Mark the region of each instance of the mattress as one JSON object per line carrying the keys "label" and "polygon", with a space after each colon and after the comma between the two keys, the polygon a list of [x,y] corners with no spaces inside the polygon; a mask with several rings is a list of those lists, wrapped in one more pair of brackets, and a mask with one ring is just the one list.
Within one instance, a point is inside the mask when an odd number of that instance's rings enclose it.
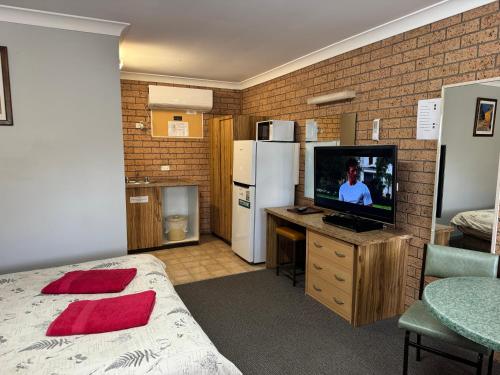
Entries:
{"label": "mattress", "polygon": [[460,212],[451,219],[451,223],[464,233],[487,240],[491,240],[495,216],[494,209],[488,209],[486,210],[480,210]]}
{"label": "mattress", "polygon": [[[45,269],[0,275],[0,354],[1,372],[5,374],[210,374],[241,374],[234,364],[222,356],[192,316],[175,291],[164,269],[164,264],[152,255],[132,255],[128,256]],[[132,293],[146,290],[156,290],[156,303],[148,324],[142,327],[107,333],[58,337],[45,337],[48,325],[63,311],[70,302],[82,299],[95,299]],[[123,268],[136,267],[138,272],[136,276],[123,292],[110,294],[80,295],[43,295],[39,292],[46,284],[72,270]]]}

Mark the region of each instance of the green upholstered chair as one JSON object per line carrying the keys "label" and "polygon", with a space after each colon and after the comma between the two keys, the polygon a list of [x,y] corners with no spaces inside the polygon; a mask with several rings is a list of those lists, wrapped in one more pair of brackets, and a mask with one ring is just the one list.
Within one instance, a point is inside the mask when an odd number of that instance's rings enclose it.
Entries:
{"label": "green upholstered chair", "polygon": [[[408,351],[410,346],[416,347],[416,360],[421,361],[421,350],[433,353],[472,366],[476,368],[476,374],[481,374],[484,354],[489,356],[488,367],[488,375],[492,373],[493,357],[493,351],[456,333],[439,322],[427,309],[421,300],[424,287],[425,276],[442,278],[466,276],[487,277],[497,278],[499,260],[497,255],[462,249],[430,244],[425,246],[421,276],[420,280],[419,299],[399,319],[398,326],[405,330],[403,374],[406,375],[408,371]],[[422,344],[422,336],[428,336],[442,341],[477,353],[477,361],[472,361]],[[410,333],[416,334],[417,342],[410,340]]]}

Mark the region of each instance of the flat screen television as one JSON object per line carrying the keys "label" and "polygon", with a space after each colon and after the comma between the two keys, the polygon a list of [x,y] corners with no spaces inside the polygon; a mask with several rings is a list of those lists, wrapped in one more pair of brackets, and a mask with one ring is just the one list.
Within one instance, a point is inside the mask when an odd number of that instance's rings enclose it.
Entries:
{"label": "flat screen television", "polygon": [[314,174],[314,205],[330,209],[339,212],[394,225],[396,208],[396,171],[397,149],[395,145],[375,146],[348,146],[316,147],[314,158],[315,165]]}

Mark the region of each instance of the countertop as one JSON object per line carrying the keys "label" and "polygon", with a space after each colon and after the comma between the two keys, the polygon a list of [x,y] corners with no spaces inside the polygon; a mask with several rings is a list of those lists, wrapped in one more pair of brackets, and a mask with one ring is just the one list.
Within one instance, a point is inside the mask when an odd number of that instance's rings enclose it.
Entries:
{"label": "countertop", "polygon": [[408,239],[412,238],[409,234],[401,230],[395,229],[387,229],[364,232],[359,233],[324,223],[322,219],[324,215],[331,211],[326,210],[322,213],[304,215],[300,215],[286,210],[294,206],[288,207],[266,208],[265,210],[267,213],[304,227],[310,230],[329,236],[357,245],[364,245],[383,242],[396,237],[403,237]]}
{"label": "countertop", "polygon": [[126,183],[126,189],[132,188],[159,187],[165,187],[188,186],[198,186],[200,182],[196,181],[187,179],[169,178],[164,178],[162,179],[156,179],[148,183],[143,182],[135,183]]}

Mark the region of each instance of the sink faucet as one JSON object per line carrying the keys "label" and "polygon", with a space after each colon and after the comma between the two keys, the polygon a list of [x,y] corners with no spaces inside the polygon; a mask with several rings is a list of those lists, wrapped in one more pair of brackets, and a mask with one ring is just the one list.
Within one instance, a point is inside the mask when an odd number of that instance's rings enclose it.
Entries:
{"label": "sink faucet", "polygon": [[147,175],[145,178],[144,176],[144,181],[145,183],[149,183],[150,181],[149,177]]}

